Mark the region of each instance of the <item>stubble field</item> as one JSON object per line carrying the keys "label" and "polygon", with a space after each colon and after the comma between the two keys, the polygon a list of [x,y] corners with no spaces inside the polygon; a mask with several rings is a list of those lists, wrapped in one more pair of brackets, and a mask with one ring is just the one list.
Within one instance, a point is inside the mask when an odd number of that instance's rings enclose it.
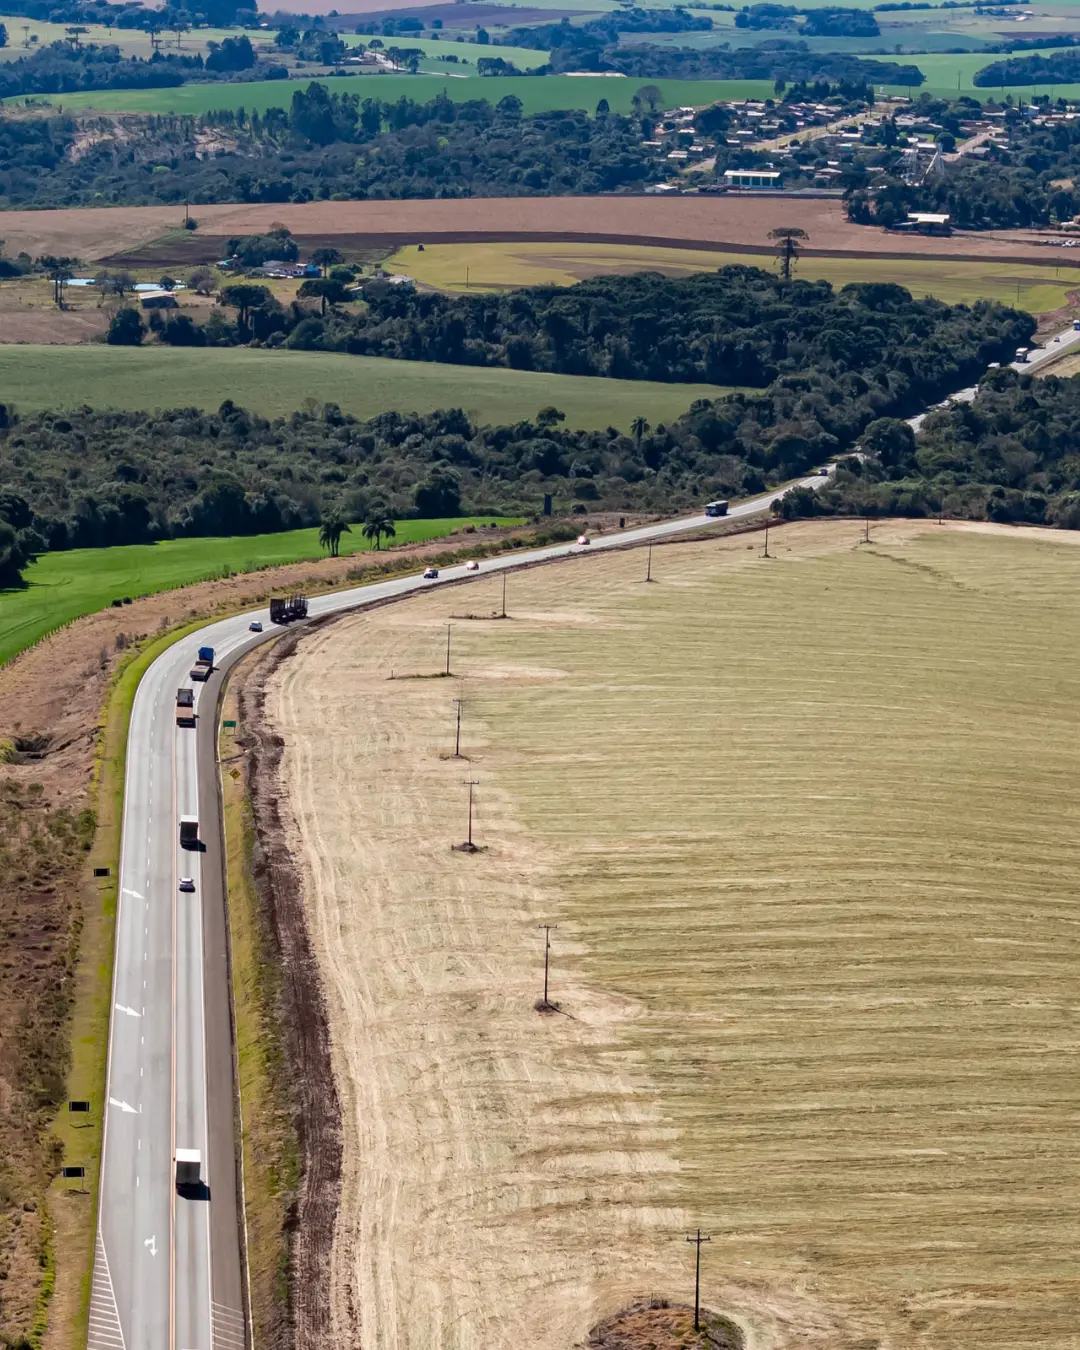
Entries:
{"label": "stubble field", "polygon": [[[449,616],[497,611],[500,583],[492,578],[341,622],[306,640],[273,679],[267,700],[286,742],[281,784],[296,816],[313,938],[325,984],[347,1151],[331,1274],[338,1344],[361,1339],[367,1350],[565,1350],[637,1294],[692,1294],[691,1228],[711,1233],[703,1264],[704,1300],[741,1320],[755,1347],[1064,1350],[1075,1345],[1073,1244],[1080,1216],[1075,1059],[1080,861],[1074,810],[1080,557],[1074,536],[907,522],[875,526],[869,547],[856,521],[797,525],[773,534],[767,562],[758,536],[656,549],[648,586],[641,552],[587,557],[510,577],[507,620],[453,622],[453,679],[407,679],[440,671]],[[543,946],[535,924],[553,921],[553,992],[563,1014],[538,1016]],[[451,852],[466,831],[464,779],[476,780],[478,855]],[[464,697],[464,762],[452,759],[454,698]]]}

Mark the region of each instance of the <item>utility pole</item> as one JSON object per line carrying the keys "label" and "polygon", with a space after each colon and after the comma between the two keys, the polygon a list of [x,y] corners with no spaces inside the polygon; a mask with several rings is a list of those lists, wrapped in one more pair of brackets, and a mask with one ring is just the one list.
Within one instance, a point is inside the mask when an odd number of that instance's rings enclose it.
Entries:
{"label": "utility pole", "polygon": [[474,789],[478,784],[478,780],[466,780],[469,790],[468,813],[468,836],[464,851],[472,852],[476,851],[472,836],[473,830],[473,795]]}
{"label": "utility pole", "polygon": [[502,606],[501,619],[507,619],[506,602],[506,596],[507,574],[505,569],[502,576]]}
{"label": "utility pole", "polygon": [[550,942],[550,931],[558,928],[557,924],[543,923],[536,926],[545,931],[544,968],[544,989],[541,1010],[546,1010],[551,1006],[549,1002],[549,964]]}
{"label": "utility pole", "polygon": [[869,518],[867,515],[864,519],[865,530],[864,537],[864,542],[870,542],[869,527]]}
{"label": "utility pole", "polygon": [[445,676],[450,676],[451,672],[451,625],[447,624],[447,631],[446,653]]}
{"label": "utility pole", "polygon": [[764,550],[763,557],[768,560],[771,556],[769,552],[768,545],[769,525],[767,522],[765,528]]}
{"label": "utility pole", "polygon": [[645,580],[647,583],[652,581],[651,574],[651,564],[653,547],[650,543],[648,550],[647,573]]}
{"label": "utility pole", "polygon": [[460,738],[462,714],[462,709],[465,701],[461,698],[455,699],[456,709],[456,722],[455,747],[454,758],[462,758],[460,751]]}
{"label": "utility pole", "polygon": [[702,1243],[711,1241],[711,1237],[703,1234],[699,1228],[694,1236],[686,1236],[686,1242],[696,1244],[695,1281],[694,1332],[700,1330],[700,1282],[701,1248]]}

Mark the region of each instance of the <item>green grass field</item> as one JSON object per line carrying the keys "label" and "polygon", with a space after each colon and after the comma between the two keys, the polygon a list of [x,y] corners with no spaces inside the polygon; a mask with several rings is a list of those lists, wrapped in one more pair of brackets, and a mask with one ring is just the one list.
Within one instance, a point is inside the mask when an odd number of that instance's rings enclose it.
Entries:
{"label": "green grass field", "polygon": [[[885,86],[889,93],[928,93],[944,97],[956,97],[958,93],[984,101],[1001,100],[1010,93],[1014,100],[1030,100],[1036,93],[1060,95],[1070,98],[1080,97],[1080,84],[1007,86],[1003,89],[978,87],[972,83],[975,73],[991,63],[1009,58],[1007,54],[934,52],[914,55],[901,55],[883,58],[907,65],[916,65],[926,77],[926,83],[917,90],[905,89],[899,86]],[[1051,48],[1040,52],[1017,52],[1014,56],[1021,57],[1037,54],[1050,55]]]}
{"label": "green grass field", "polygon": [[[499,290],[515,286],[551,284],[569,285],[589,276],[653,269],[676,275],[712,270],[731,264],[776,268],[772,258],[733,253],[631,245],[514,242],[463,244],[428,244],[422,254],[412,245],[398,251],[388,263],[389,270],[404,272],[433,287],[461,293],[468,273],[470,290]],[[854,259],[804,257],[798,264],[798,276],[809,280],[824,279],[839,288],[850,282],[888,281],[905,286],[916,296],[931,295],[949,303],[969,303],[978,299],[999,299],[1039,315],[1064,306],[1068,292],[1080,286],[1080,268],[1059,263],[1047,266],[976,262],[889,259],[869,257]]]}
{"label": "green grass field", "polygon": [[20,412],[88,405],[129,409],[193,406],[215,410],[226,398],[267,416],[287,415],[312,399],[318,404],[333,402],[360,418],[391,409],[423,412],[459,406],[482,423],[515,422],[553,404],[566,414],[567,425],[588,429],[626,425],[640,411],[652,421],[668,420],[686,410],[695,399],[720,397],[731,390],[709,385],[615,380],[323,353],[236,349],[117,348],[103,345],[63,346],[0,345],[0,388]]}
{"label": "green grass field", "polygon": [[[169,540],[158,544],[82,550],[45,554],[25,570],[26,589],[0,592],[0,665],[57,627],[111,605],[113,600],[160,592],[223,574],[227,570],[237,573],[327,556],[318,543],[318,529],[312,528],[259,536]],[[463,525],[485,523],[513,524],[517,518],[487,516],[480,518],[398,521],[394,544],[415,543],[447,535]],[[373,549],[356,528],[341,538],[341,557]]]}
{"label": "green grass field", "polygon": [[[574,77],[570,76],[489,78],[415,75],[376,75],[348,77],[313,77],[333,91],[355,93],[392,102],[403,96],[422,102],[432,100],[442,90],[456,103],[479,98],[496,101],[512,93],[521,99],[526,113],[575,108],[592,112],[603,97],[614,111],[629,112],[634,93],[645,84],[654,83],[662,89],[667,106],[703,106],[718,100],[773,96],[772,81],[654,81],[598,76]],[[243,84],[191,84],[173,89],[102,91],[55,95],[33,101],[73,111],[138,112],[166,114],[200,114],[220,109],[266,112],[271,107],[287,108],[297,87],[307,87],[305,81],[262,81]],[[4,102],[23,103],[21,98]]]}

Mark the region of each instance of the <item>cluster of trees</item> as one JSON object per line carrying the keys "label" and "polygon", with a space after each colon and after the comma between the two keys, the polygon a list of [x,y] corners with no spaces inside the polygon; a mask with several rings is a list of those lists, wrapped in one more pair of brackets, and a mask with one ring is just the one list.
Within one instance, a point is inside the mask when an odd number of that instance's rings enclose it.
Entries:
{"label": "cluster of trees", "polygon": [[[259,341],[269,345],[471,365],[674,382],[704,382],[765,388],[780,378],[818,372],[832,379],[854,378],[853,395],[861,398],[872,385],[895,411],[913,411],[979,375],[990,361],[1008,358],[1035,330],[1031,317],[993,302],[951,307],[929,298],[916,301],[903,287],[882,283],[850,284],[837,292],[825,281],[786,283],[774,274],[754,267],[730,266],[680,279],[647,272],[625,277],[597,277],[567,288],[535,286],[503,295],[444,295],[373,282],[364,287],[365,308],[313,316],[302,304],[283,308],[265,287],[243,286],[245,310],[233,324],[215,314],[206,334],[215,343]],[[234,304],[223,290],[222,304]]]}
{"label": "cluster of trees", "polygon": [[843,459],[834,480],[820,493],[795,492],[784,498],[778,509],[787,517],[822,514],[901,515],[920,517],[935,515],[1080,529],[1080,378],[1034,377],[1005,368],[985,375],[973,404],[951,405],[926,417],[917,437],[906,423],[885,419],[869,424],[860,442],[868,457]]}
{"label": "cluster of trees", "polygon": [[870,10],[834,6],[810,9],[774,3],[757,3],[743,8],[736,16],[735,27],[753,30],[781,30],[794,28],[796,15],[806,16],[800,31],[806,36],[834,36],[875,37],[880,35],[880,29]]}
{"label": "cluster of trees", "polygon": [[[872,188],[854,186],[847,196],[848,216],[856,222],[889,226],[903,220],[909,210],[949,212],[955,225],[970,229],[1044,226],[1072,219],[1080,210],[1080,192],[1074,184],[1080,180],[1080,128],[1072,121],[1040,126],[1011,108],[1006,113],[1007,146],[989,145],[983,160],[964,158],[948,167],[946,175],[919,186],[905,183],[899,173],[900,150],[892,151],[885,164],[895,170]],[[926,100],[926,109],[943,127],[944,135],[955,137],[960,134],[959,118],[977,112],[979,105],[963,98],[950,105]]]}
{"label": "cluster of trees", "polygon": [[189,27],[201,23],[219,27],[241,24],[254,27],[260,19],[255,6],[238,4],[236,0],[190,0],[186,3],[178,3],[174,0],[158,10],[136,2],[115,4],[105,0],[8,0],[4,12],[10,16],[73,26],[77,25],[98,24],[130,30],[161,31],[169,29],[175,21]]}
{"label": "cluster of trees", "polygon": [[835,83],[920,86],[926,79],[919,67],[883,60],[870,60],[845,53],[811,51],[805,40],[771,38],[749,47],[733,48],[723,45],[695,48],[649,45],[606,48],[599,52],[553,50],[550,66],[540,70],[579,69],[602,71],[615,70],[636,78],[729,79],[764,79],[789,82],[822,80]]}
{"label": "cluster of trees", "polygon": [[[594,118],[576,110],[523,115],[520,100],[511,95],[494,104],[483,99],[457,104],[443,95],[423,105],[404,98],[393,104],[349,94],[331,95],[323,84],[295,91],[289,111],[273,108],[264,114],[216,113],[207,118],[153,117],[129,120],[122,138],[111,123],[101,124],[101,138],[76,158],[66,157],[76,130],[70,118],[36,119],[0,118],[0,205],[45,206],[233,201],[280,202],[322,199],[507,195],[587,194],[632,188],[663,179],[666,170],[658,157],[641,147],[654,125],[650,117],[603,114]],[[207,129],[236,149],[202,158]]]}
{"label": "cluster of trees", "polygon": [[77,48],[65,42],[57,42],[34,50],[31,54],[0,63],[0,98],[62,94],[88,90],[160,88],[176,87],[192,80],[236,79],[238,74],[268,76],[269,67],[258,67],[248,37],[227,39],[204,61],[201,55],[188,56],[157,51],[148,59],[123,56],[118,47],[90,45]]}
{"label": "cluster of trees", "polygon": [[677,33],[693,31],[710,31],[713,27],[712,19],[702,16],[694,16],[678,5],[670,9],[642,9],[634,7],[617,11],[578,25],[571,25],[566,17],[557,24],[544,24],[513,28],[506,35],[495,38],[497,44],[547,51],[563,48],[598,51],[618,44],[621,34]]}
{"label": "cluster of trees", "polygon": [[975,73],[973,83],[976,87],[1001,88],[1011,86],[1037,84],[1070,83],[1080,80],[1080,52],[1067,48],[1045,56],[1038,54],[991,63]]}

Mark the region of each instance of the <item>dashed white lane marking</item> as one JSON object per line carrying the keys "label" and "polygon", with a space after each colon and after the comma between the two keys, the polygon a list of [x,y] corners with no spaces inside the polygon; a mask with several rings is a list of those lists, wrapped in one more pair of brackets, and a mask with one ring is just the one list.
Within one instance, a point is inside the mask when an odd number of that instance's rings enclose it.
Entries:
{"label": "dashed white lane marking", "polygon": [[125,1350],[125,1342],[117,1307],[103,1241],[99,1231],[96,1240],[89,1313],[88,1350]]}

